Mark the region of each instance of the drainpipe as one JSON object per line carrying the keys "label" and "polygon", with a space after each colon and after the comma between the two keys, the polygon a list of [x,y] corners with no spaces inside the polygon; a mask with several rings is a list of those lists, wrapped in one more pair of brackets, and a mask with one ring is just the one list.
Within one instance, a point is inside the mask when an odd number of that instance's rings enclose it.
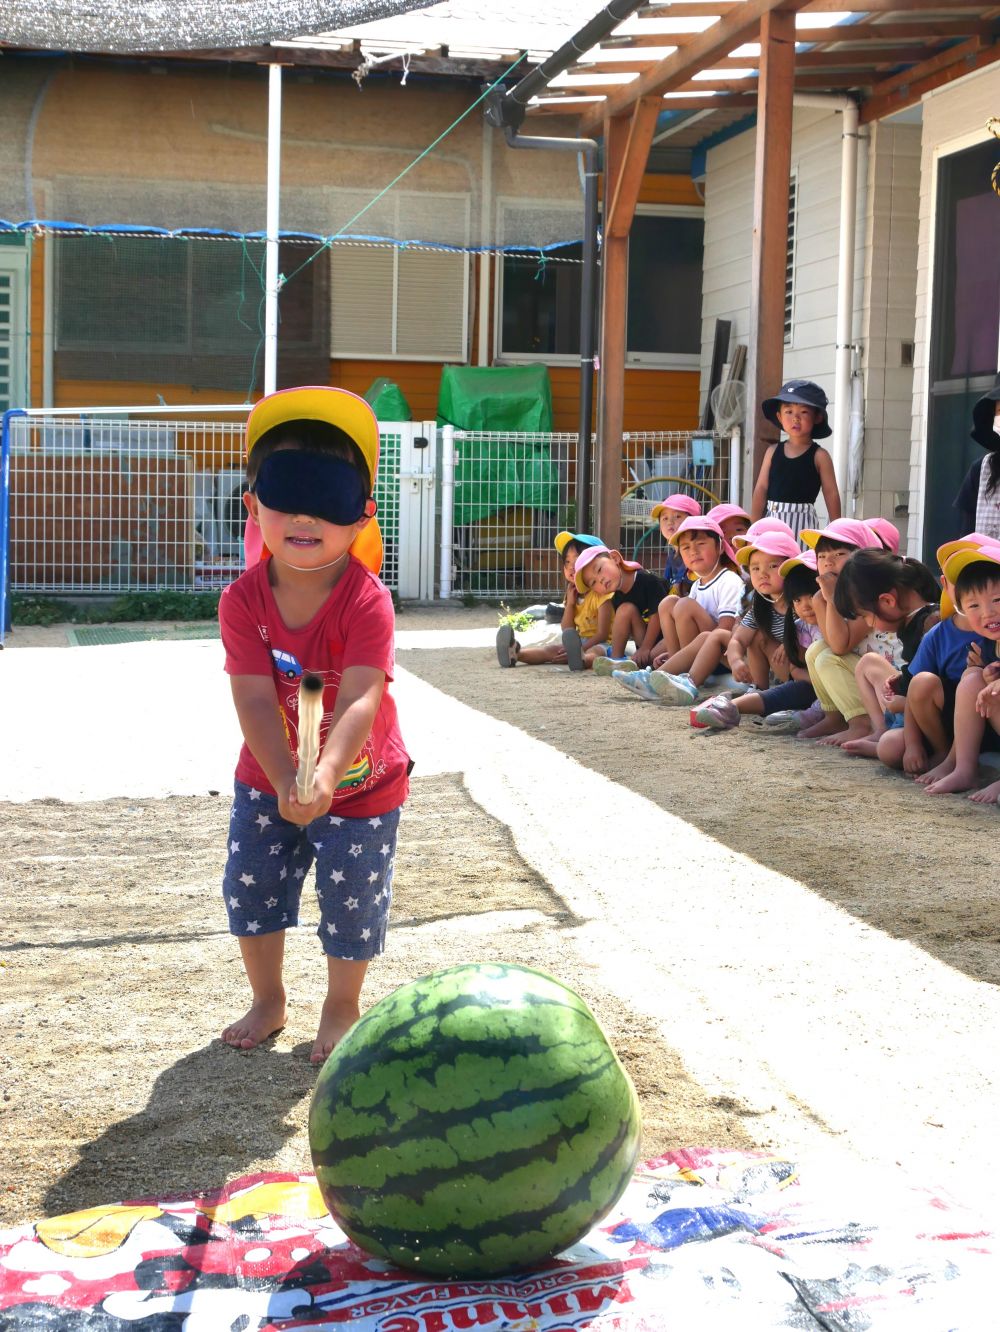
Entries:
{"label": "drainpipe", "polygon": [[576,530],[590,530],[591,466],[591,429],[595,351],[595,320],[597,287],[598,177],[598,144],[594,139],[523,135],[519,133],[530,99],[546,87],[549,81],[580,58],[647,0],[614,0],[550,56],[507,92],[497,89],[487,99],[484,112],[487,122],[503,130],[509,147],[574,152],[583,155],[584,204],[583,267],[581,293],[580,393],[576,493]]}
{"label": "drainpipe", "polygon": [[841,111],[843,116],[842,138],[840,206],[840,245],[838,263],[835,381],[834,392],[835,412],[832,457],[834,469],[842,499],[842,512],[846,514],[848,506],[848,478],[851,425],[851,360],[855,345],[853,339],[857,182],[859,130],[859,107],[854,100],[847,97],[795,94],[794,105]]}

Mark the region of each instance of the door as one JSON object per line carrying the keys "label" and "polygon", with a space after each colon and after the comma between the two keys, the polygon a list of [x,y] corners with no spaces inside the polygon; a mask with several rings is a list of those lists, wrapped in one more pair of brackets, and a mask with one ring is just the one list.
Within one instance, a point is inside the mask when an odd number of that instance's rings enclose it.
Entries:
{"label": "door", "polygon": [[27,293],[27,253],[24,248],[0,245],[0,414],[13,407],[27,407],[28,380],[27,369],[28,356],[27,335],[28,323],[26,315]]}
{"label": "door", "polygon": [[925,520],[923,538],[923,558],[932,560],[934,550],[945,541],[962,534],[958,532],[959,518],[952,502],[970,465],[981,458],[984,451],[969,438],[972,405],[995,381],[1000,351],[1000,201],[989,183],[997,155],[996,141],[991,140],[941,158],[938,165],[933,282],[933,309],[930,341]]}

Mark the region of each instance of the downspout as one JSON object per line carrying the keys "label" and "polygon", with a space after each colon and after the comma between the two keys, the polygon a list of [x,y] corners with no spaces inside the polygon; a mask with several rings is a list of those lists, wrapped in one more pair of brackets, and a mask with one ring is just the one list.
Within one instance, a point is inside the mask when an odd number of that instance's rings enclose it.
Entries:
{"label": "downspout", "polygon": [[612,0],[604,9],[509,91],[495,90],[485,104],[485,117],[490,124],[503,129],[509,147],[574,152],[583,156],[584,198],[583,266],[581,287],[580,384],[576,494],[576,530],[589,530],[592,458],[591,439],[596,328],[598,201],[598,144],[594,139],[524,135],[519,132],[531,98],[546,87],[550,80],[577,61],[579,57],[604,38],[646,0]]}
{"label": "downspout", "polygon": [[834,471],[841,495],[842,511],[846,515],[849,501],[848,481],[851,423],[851,361],[855,345],[853,340],[857,183],[859,128],[859,106],[853,99],[847,97],[795,94],[794,105],[842,111],[843,116],[842,137],[840,208],[840,241],[838,268],[835,379],[834,392],[835,412],[832,456]]}

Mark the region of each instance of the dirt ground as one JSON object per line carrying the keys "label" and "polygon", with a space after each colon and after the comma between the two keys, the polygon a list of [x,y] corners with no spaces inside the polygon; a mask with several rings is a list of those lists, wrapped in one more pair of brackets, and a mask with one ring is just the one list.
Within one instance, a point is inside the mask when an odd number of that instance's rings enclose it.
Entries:
{"label": "dirt ground", "polygon": [[[0,940],[0,1225],[147,1194],[215,1187],[249,1170],[309,1168],[306,1120],[315,1073],[308,1058],[322,991],[314,906],[307,895],[306,927],[289,942],[290,1025],[262,1048],[246,1056],[221,1045],[216,1034],[244,1005],[244,980],[219,896],[229,799],[207,795],[68,803],[50,799],[0,805],[2,923]],[[811,891],[886,934],[907,941],[989,988],[1000,984],[1000,903],[996,891],[998,813],[955,797],[933,799],[879,766],[783,738],[691,732],[685,712],[641,703],[611,682],[552,668],[499,669],[486,632],[477,647],[400,648],[399,664],[444,692],[541,740],[750,857],[805,884]],[[576,986],[598,1015],[636,1083],[644,1107],[646,1156],[683,1145],[774,1147],[753,1106],[705,1091],[663,1039],[656,1024],[600,984],[577,942],[578,920],[546,881],[519,856],[509,829],[477,804],[454,772],[421,776],[419,757],[401,833],[388,953],[372,967],[364,995],[368,1004],[406,980],[455,962],[499,957],[552,971]],[[472,612],[402,613],[399,630],[491,629],[496,613],[480,607]],[[66,646],[55,629],[18,634],[19,646]],[[956,847],[975,849],[975,878],[957,869]],[[579,829],[592,818],[567,802],[567,820]],[[565,793],[538,790],[538,801],[565,801]]]}

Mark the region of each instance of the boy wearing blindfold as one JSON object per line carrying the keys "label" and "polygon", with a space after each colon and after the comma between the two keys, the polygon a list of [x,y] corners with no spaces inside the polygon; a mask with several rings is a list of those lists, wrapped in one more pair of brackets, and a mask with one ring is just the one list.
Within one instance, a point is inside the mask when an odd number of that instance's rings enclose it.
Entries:
{"label": "boy wearing blindfold", "polygon": [[[373,497],[379,442],[377,421],[365,401],[343,390],[321,387],[286,390],[266,397],[252,410],[247,427],[247,511],[263,557],[223,592],[218,613],[233,697],[244,740],[237,767],[223,890],[231,933],[238,937],[253,1000],[247,1013],[224,1030],[222,1040],[239,1050],[251,1050],[286,1024],[283,973],[285,931],[296,923],[304,875],[315,862],[320,915],[318,932],[327,961],[327,990],[311,1059],[320,1064],[359,1015],[359,997],[369,960],[384,950],[399,812],[408,790],[409,764],[388,687],[395,670],[391,595],[378,578],[382,550]],[[325,688],[313,796],[306,804],[296,794],[299,682],[306,673],[320,676]]]}

